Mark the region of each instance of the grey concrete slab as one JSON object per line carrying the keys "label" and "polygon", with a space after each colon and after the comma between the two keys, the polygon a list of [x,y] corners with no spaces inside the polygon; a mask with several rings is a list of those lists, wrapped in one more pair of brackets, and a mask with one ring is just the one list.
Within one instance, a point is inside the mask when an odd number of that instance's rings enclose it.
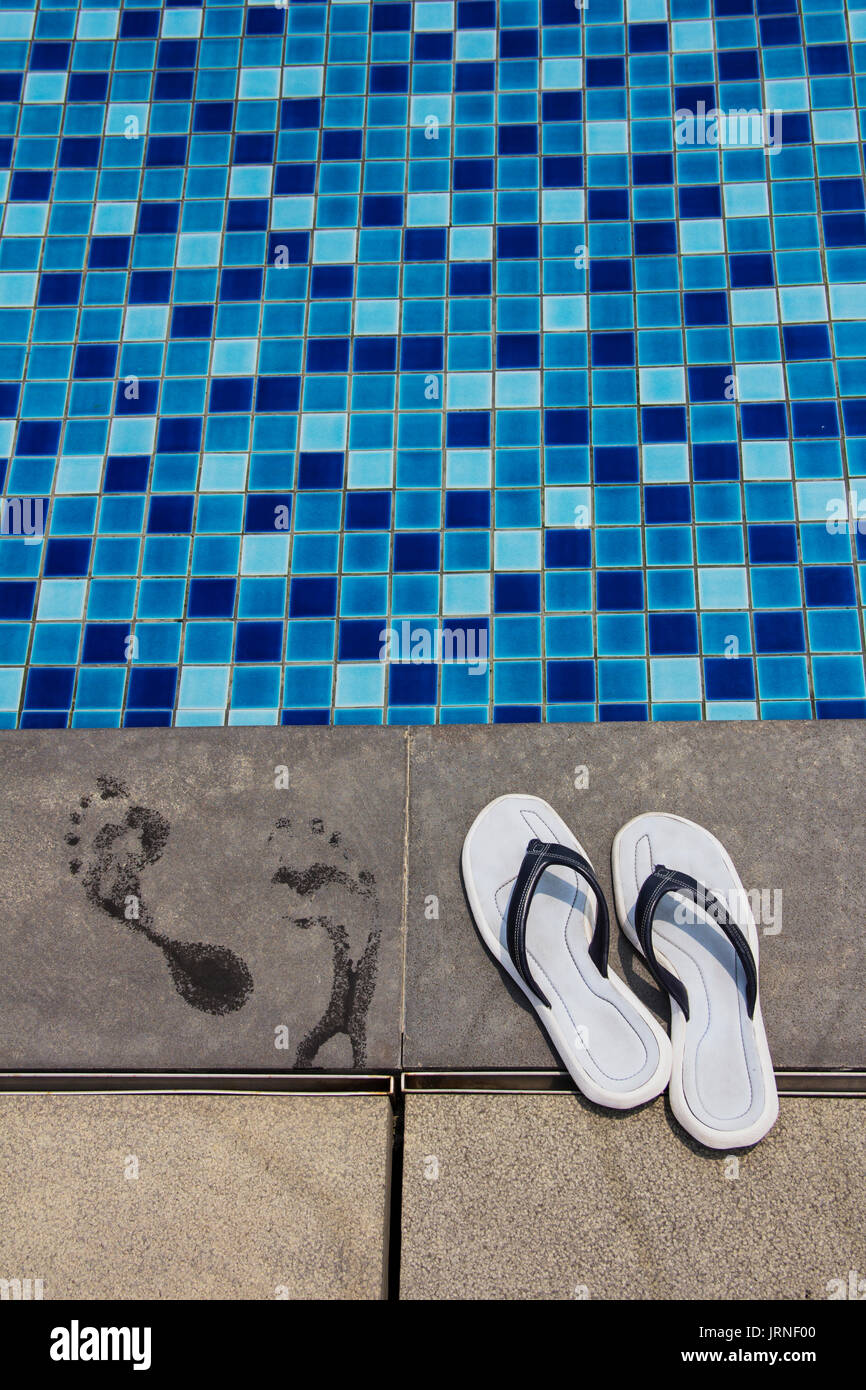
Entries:
{"label": "grey concrete slab", "polygon": [[866,1221],[866,1101],[782,1099],[779,1123],[757,1147],[734,1156],[702,1149],[684,1136],[661,1099],[637,1112],[603,1112],[568,1094],[540,1096],[408,1095],[404,1158],[401,1297],[408,1299],[822,1299],[859,1296],[866,1287],[863,1232]]}
{"label": "grey concrete slab", "polygon": [[40,1280],[44,1299],[169,1299],[382,1298],[385,1285],[392,1110],[386,1097],[36,1094],[0,1096],[0,1189],[4,1214],[0,1229],[0,1275],[9,1280]]}
{"label": "grey concrete slab", "polygon": [[[612,902],[609,856],[614,833],[639,812],[662,808],[708,826],[729,849],[746,888],[766,893],[760,963],[763,1006],[774,1063],[779,1068],[862,1067],[866,1062],[866,837],[862,772],[866,743],[864,723],[766,723],[540,726],[416,730],[412,737],[404,1064],[410,1067],[544,1067],[555,1064],[554,1054],[525,999],[487,954],[473,926],[460,882],[459,859],[463,838],[479,809],[506,790],[541,795],[559,811],[587,850]],[[617,933],[611,960],[641,997],[664,1019],[668,1008],[621,933]]]}
{"label": "grey concrete slab", "polygon": [[402,949],[401,924],[406,761],[405,734],[398,729],[280,729],[148,730],[10,733],[0,736],[4,792],[0,809],[0,1057],[1,1069],[382,1069],[399,1065]]}

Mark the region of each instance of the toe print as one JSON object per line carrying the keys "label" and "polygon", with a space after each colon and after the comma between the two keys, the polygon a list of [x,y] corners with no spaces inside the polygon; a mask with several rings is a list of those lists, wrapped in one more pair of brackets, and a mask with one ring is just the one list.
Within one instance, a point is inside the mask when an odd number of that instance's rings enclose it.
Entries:
{"label": "toe print", "polygon": [[354,863],[338,832],[329,832],[320,818],[295,822],[281,817],[269,839],[281,860],[271,882],[288,890],[292,901],[288,920],[295,929],[322,933],[329,942],[334,966],[330,998],[323,1015],[299,1044],[294,1065],[299,1068],[312,1066],[321,1048],[332,1038],[342,1035],[349,1039],[354,1067],[366,1065],[366,1020],[375,985],[381,932],[375,876]]}
{"label": "toe print", "polygon": [[73,851],[69,871],[80,880],[89,904],[146,938],[164,954],[174,987],[189,1006],[214,1015],[225,1015],[242,1007],[254,987],[247,964],[226,946],[174,940],[156,929],[150,911],[142,897],[141,873],[161,857],[169,837],[170,825],[158,811],[130,803],[127,787],[115,778],[99,777],[95,794],[82,797],[70,817],[70,829],[64,839]]}

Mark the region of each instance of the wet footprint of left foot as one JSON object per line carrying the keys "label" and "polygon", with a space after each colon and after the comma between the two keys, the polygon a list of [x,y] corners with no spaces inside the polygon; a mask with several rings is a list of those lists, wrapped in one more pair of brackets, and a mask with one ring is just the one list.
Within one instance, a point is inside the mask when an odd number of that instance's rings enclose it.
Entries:
{"label": "wet footprint of left foot", "polygon": [[[158,811],[130,803],[128,788],[119,780],[104,776],[96,778],[97,792],[81,797],[78,808],[70,814],[71,828],[64,839],[74,852],[69,871],[79,877],[90,905],[143,936],[163,953],[176,990],[189,1006],[214,1015],[224,1015],[242,1008],[253,989],[253,979],[245,962],[229,948],[209,943],[178,941],[157,930],[141,893],[141,872],[161,858],[170,834],[170,825]],[[98,827],[88,836],[88,827],[98,819]],[[90,850],[83,847],[87,836]]]}

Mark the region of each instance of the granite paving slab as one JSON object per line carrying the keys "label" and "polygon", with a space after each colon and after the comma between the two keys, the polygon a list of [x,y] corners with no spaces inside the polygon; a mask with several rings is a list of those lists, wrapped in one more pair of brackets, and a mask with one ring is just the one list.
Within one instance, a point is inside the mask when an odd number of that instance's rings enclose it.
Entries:
{"label": "granite paving slab", "polygon": [[[459,864],[462,841],[478,810],[507,790],[539,795],[556,807],[589,854],[612,903],[609,854],[616,829],[641,811],[666,810],[699,822],[723,840],[760,912],[762,1005],[776,1068],[863,1067],[866,1063],[866,825],[863,780],[866,728],[860,721],[819,723],[624,724],[418,729],[412,735],[404,1066],[414,1068],[543,1067],[559,1065],[530,1006],[485,951],[474,928],[462,889]],[[615,933],[611,958],[614,966],[660,1017],[667,1018],[667,1005],[620,932]]]}
{"label": "granite paving slab", "polygon": [[406,758],[405,735],[399,730],[238,729],[10,733],[0,736],[3,788],[0,818],[0,1070],[324,1069],[372,1071],[399,1066],[402,950],[401,925]]}
{"label": "granite paving slab", "polygon": [[0,1274],[8,1280],[30,1280],[29,1294],[47,1299],[376,1299],[384,1296],[392,1118],[386,1097],[335,1097],[183,1095],[15,1095],[0,1096],[0,1189],[4,1216],[0,1230]]}
{"label": "granite paving slab", "polygon": [[866,1101],[783,1098],[778,1124],[760,1144],[735,1156],[703,1149],[682,1134],[663,1098],[634,1113],[601,1111],[572,1094],[540,1096],[408,1095],[404,1158],[401,1296],[408,1299],[812,1299],[862,1298],[866,1288],[866,1150],[862,1141]]}

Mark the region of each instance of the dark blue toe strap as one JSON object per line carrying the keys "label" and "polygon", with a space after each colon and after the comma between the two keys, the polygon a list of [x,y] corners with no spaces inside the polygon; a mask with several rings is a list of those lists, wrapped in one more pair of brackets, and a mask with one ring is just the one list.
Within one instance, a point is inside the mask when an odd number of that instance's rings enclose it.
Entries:
{"label": "dark blue toe strap", "polygon": [[688,994],[681,980],[659,963],[655,953],[652,935],[654,919],[662,899],[669,893],[679,893],[692,899],[728,937],[744,969],[746,985],[746,999],[749,1018],[753,1017],[757,1001],[758,980],[756,963],[747,939],[740,927],[732,920],[722,902],[704,885],[685,873],[667,868],[659,863],[644,882],[638,896],[635,911],[635,931],[654,979],[676,1000],[687,1019],[689,1015]]}
{"label": "dark blue toe strap", "polygon": [[588,883],[595,897],[597,906],[596,923],[588,953],[602,976],[607,976],[609,945],[609,914],[603,891],[589,862],[578,852],[560,844],[530,840],[511,893],[506,920],[506,937],[509,954],[519,974],[533,994],[546,1006],[551,1007],[548,1000],[533,978],[529,965],[525,938],[528,915],[533,896],[544,871],[554,865],[571,869]]}

